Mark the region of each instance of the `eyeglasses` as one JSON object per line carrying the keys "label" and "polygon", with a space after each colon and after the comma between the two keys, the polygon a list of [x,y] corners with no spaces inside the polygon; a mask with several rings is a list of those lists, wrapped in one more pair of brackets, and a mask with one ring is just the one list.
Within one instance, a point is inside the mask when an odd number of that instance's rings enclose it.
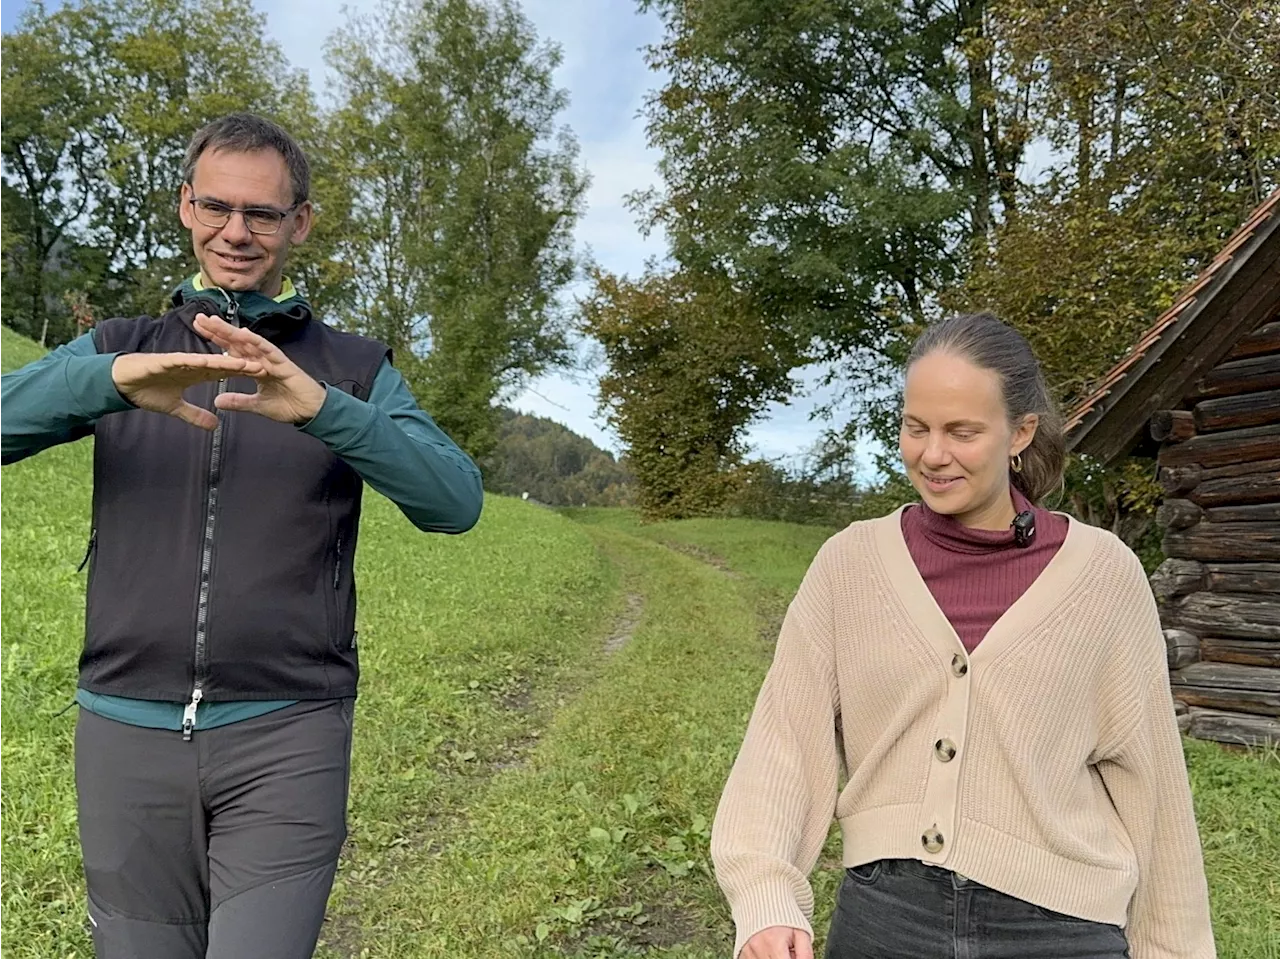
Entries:
{"label": "eyeglasses", "polygon": [[229,223],[233,214],[238,213],[242,214],[246,226],[251,233],[258,235],[272,235],[278,233],[285,218],[293,213],[300,204],[294,204],[284,211],[267,208],[241,208],[231,207],[218,201],[197,197],[189,200],[196,219],[202,224],[213,229],[221,229]]}

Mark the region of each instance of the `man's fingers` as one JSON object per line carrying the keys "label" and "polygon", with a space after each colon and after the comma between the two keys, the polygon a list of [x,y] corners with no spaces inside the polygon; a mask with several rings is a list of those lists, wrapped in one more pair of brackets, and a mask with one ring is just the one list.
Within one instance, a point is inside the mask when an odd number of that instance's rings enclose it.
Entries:
{"label": "man's fingers", "polygon": [[180,405],[172,411],[172,415],[196,427],[209,431],[216,429],[218,422],[216,415],[204,409],[182,400]]}
{"label": "man's fingers", "polygon": [[215,407],[220,410],[231,411],[254,411],[261,399],[257,393],[250,394],[246,393],[229,392],[218,395],[215,399]]}
{"label": "man's fingers", "polygon": [[262,336],[242,327],[235,327],[220,318],[198,314],[194,322],[196,330],[225,349],[229,349],[238,354],[243,354],[273,362],[280,362],[287,359],[281,351]]}
{"label": "man's fingers", "polygon": [[209,374],[208,378],[223,378],[227,375],[239,373],[250,375],[261,368],[261,362],[255,359],[218,354],[192,353],[194,354],[156,354],[155,358],[158,362],[157,372],[164,372],[174,370],[182,370]]}

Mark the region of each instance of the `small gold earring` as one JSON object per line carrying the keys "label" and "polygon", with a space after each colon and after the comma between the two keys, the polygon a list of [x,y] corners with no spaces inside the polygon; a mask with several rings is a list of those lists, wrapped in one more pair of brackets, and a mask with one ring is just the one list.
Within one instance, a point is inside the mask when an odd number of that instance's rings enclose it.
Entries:
{"label": "small gold earring", "polygon": [[1014,454],[1011,460],[1011,468],[1014,473],[1021,473],[1024,467],[1023,460],[1020,453]]}

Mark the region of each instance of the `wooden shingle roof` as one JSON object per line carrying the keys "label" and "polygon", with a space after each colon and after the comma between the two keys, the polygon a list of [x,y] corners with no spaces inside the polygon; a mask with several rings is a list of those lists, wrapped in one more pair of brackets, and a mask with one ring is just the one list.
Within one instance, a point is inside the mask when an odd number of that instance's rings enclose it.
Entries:
{"label": "wooden shingle roof", "polygon": [[1101,379],[1095,390],[1069,413],[1066,424],[1068,448],[1110,462],[1122,456],[1138,441],[1152,412],[1178,404],[1198,376],[1220,361],[1237,340],[1280,302],[1280,190],[1272,193],[1236,232],[1202,272],[1139,339],[1124,358]]}

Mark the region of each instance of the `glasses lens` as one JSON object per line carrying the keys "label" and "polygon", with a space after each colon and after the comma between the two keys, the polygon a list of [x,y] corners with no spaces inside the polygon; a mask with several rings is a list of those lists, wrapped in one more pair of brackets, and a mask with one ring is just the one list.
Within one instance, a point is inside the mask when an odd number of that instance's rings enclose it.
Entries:
{"label": "glasses lens", "polygon": [[283,214],[273,211],[253,210],[245,212],[245,219],[250,231],[256,234],[275,234],[279,229],[283,218]]}
{"label": "glasses lens", "polygon": [[219,204],[211,204],[205,201],[195,200],[193,204],[197,219],[204,225],[213,228],[220,228],[226,225],[229,220],[232,211]]}

